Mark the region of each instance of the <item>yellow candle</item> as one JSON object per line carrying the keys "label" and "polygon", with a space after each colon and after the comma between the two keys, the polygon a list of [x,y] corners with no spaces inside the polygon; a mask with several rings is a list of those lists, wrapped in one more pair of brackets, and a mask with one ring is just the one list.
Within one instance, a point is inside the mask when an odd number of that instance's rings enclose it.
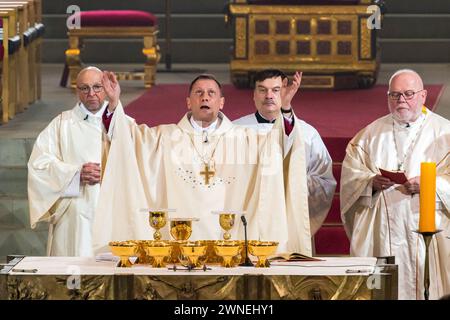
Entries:
{"label": "yellow candle", "polygon": [[421,162],[420,185],[420,207],[419,228],[419,232],[432,232],[436,231],[435,220],[435,212],[436,190],[436,163],[432,162]]}

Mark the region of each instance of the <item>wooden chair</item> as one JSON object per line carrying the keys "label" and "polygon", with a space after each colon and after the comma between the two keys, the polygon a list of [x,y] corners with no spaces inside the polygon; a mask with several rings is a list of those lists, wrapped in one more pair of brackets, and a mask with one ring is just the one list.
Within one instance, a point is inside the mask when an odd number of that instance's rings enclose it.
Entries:
{"label": "wooden chair", "polygon": [[[69,46],[65,53],[66,57],[66,72],[68,70],[68,77],[72,88],[76,88],[76,78],[81,68],[80,52],[82,47],[82,40],[86,38],[142,38],[144,46],[142,52],[146,59],[143,73],[127,72],[117,72],[119,80],[143,79],[145,88],[151,87],[155,82],[156,66],[160,58],[159,48],[157,44],[157,36],[158,30],[156,17],[150,13],[142,11],[128,10],[98,10],[94,11],[86,11],[73,14],[72,19],[76,14],[80,14],[81,28],[68,30]],[[68,78],[63,74],[61,85],[65,86]]]}

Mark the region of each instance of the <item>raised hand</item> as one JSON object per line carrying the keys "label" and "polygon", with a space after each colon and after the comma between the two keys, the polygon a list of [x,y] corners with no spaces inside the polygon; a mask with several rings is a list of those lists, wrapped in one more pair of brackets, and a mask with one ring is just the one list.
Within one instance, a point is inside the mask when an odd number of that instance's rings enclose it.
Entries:
{"label": "raised hand", "polygon": [[109,102],[108,108],[110,112],[113,112],[117,106],[119,102],[120,98],[120,92],[121,92],[119,83],[114,73],[112,72],[107,71],[103,71],[102,83]]}
{"label": "raised hand", "polygon": [[80,175],[80,180],[81,184],[85,184],[94,185],[100,182],[101,176],[101,168],[99,163],[92,163],[91,162],[83,164]]}
{"label": "raised hand", "polygon": [[292,83],[288,86],[288,78],[284,79],[283,84],[283,86],[281,92],[282,108],[288,110],[291,108],[291,102],[293,98],[297,92],[300,86],[302,77],[302,72],[296,72],[294,75]]}

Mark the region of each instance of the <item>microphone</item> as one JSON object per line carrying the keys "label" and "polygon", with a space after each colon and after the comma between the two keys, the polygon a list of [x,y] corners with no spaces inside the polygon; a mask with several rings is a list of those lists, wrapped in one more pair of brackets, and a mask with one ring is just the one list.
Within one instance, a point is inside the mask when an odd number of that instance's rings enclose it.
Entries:
{"label": "microphone", "polygon": [[203,130],[204,140],[203,142],[206,143],[208,142],[208,133],[206,130],[204,132]]}
{"label": "microphone", "polygon": [[86,117],[82,120],[87,120],[88,119],[88,115],[86,115]]}
{"label": "microphone", "polygon": [[409,128],[410,126],[410,124],[408,123],[406,123],[406,128]]}
{"label": "microphone", "polygon": [[244,228],[245,242],[244,240],[245,252],[245,261],[238,266],[249,266],[253,267],[254,265],[251,261],[248,256],[248,248],[247,229],[247,221],[244,215],[241,215],[241,220],[243,224]]}

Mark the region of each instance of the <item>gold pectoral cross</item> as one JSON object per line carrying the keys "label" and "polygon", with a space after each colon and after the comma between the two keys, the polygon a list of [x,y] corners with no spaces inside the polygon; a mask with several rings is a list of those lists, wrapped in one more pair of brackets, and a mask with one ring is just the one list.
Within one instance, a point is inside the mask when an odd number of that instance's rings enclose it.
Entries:
{"label": "gold pectoral cross", "polygon": [[209,185],[209,182],[210,176],[213,177],[215,173],[213,170],[210,170],[209,164],[205,164],[205,166],[204,171],[201,171],[200,174],[203,175],[204,175],[205,183],[205,185]]}

